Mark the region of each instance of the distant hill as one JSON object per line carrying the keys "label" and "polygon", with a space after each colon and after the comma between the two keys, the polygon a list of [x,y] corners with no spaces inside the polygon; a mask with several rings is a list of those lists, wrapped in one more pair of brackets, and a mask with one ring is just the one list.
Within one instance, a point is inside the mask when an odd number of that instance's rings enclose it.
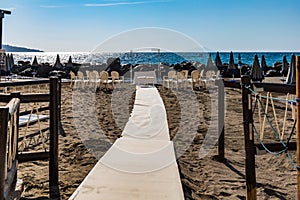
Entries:
{"label": "distant hill", "polygon": [[3,47],[6,51],[7,52],[42,52],[44,51],[33,49],[31,49],[23,47],[19,47],[8,45],[3,45],[2,49]]}

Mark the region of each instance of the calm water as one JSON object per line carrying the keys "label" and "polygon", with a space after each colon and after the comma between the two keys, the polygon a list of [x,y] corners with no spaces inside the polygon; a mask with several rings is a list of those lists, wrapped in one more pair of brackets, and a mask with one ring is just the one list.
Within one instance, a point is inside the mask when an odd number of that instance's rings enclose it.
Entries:
{"label": "calm water", "polygon": [[[15,64],[20,60],[29,61],[33,61],[34,56],[37,56],[38,62],[41,63],[47,63],[53,64],[56,59],[56,55],[59,54],[62,63],[66,63],[71,55],[73,62],[80,63],[93,63],[91,64],[99,63],[97,64],[105,63],[109,57],[120,57],[122,64],[126,64],[130,63],[137,64],[147,63],[152,64],[157,64],[159,59],[161,63],[162,62],[171,64],[180,63],[183,61],[194,61],[206,64],[208,57],[209,53],[172,53],[162,52],[159,54],[156,52],[143,52],[123,53],[92,54],[88,53],[78,53],[74,52],[68,53],[65,52],[61,53],[44,53],[13,53],[15,62]],[[254,56],[256,53],[261,60],[261,55],[265,55],[266,61],[268,66],[272,66],[276,62],[282,62],[283,56],[287,57],[289,63],[291,59],[291,52],[263,52],[258,53],[252,52],[234,52],[235,63],[239,62],[238,61],[238,54],[242,55],[241,56],[242,63],[252,65]],[[220,56],[223,63],[229,63],[229,52],[221,52]],[[211,55],[213,60],[215,59],[216,53],[212,52]],[[295,52],[295,54],[300,56],[300,52]]]}

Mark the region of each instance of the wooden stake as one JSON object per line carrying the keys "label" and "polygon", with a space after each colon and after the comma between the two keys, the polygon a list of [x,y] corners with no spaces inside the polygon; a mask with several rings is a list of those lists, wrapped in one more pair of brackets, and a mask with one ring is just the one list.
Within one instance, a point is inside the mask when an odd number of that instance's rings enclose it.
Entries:
{"label": "wooden stake", "polygon": [[225,152],[224,148],[225,138],[224,123],[225,113],[225,109],[224,105],[225,97],[224,99],[225,94],[223,80],[220,79],[215,81],[218,87],[218,129],[220,136],[219,135],[218,150],[218,155],[219,159],[223,161],[225,158]]}
{"label": "wooden stake", "polygon": [[0,110],[0,157],[1,155],[0,160],[0,200],[4,200],[5,198],[5,182],[7,174],[7,137],[8,119],[9,109],[4,107],[1,107]]}
{"label": "wooden stake", "polygon": [[58,104],[59,99],[58,95],[60,95],[59,92],[59,81],[57,77],[51,77],[50,80],[50,150],[49,171],[49,178],[50,194],[50,198],[53,199],[60,199],[60,196],[58,178],[59,174],[58,173],[58,143],[59,121],[59,102]]}
{"label": "wooden stake", "polygon": [[252,100],[251,93],[248,89],[244,88],[247,86],[251,86],[250,77],[246,76],[242,76],[242,96],[243,110],[244,132],[245,151],[246,153],[245,168],[246,178],[247,200],[256,200],[256,183],[255,162],[255,155],[254,140],[252,128],[253,119],[252,112]]}

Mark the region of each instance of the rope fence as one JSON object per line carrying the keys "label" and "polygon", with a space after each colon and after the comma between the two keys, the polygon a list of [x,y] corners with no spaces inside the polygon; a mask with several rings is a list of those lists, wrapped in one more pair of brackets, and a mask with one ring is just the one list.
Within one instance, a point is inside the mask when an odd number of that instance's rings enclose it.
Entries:
{"label": "rope fence", "polygon": [[[300,152],[299,147],[300,143],[299,138],[300,124],[298,119],[299,113],[299,98],[300,94],[299,79],[299,74],[298,69],[300,66],[300,58],[297,57],[297,81],[296,85],[257,83],[251,81],[250,77],[244,75],[241,79],[240,87],[236,84],[227,84],[232,87],[241,88],[242,92],[243,112],[244,137],[245,145],[245,165],[246,179],[247,199],[253,200],[257,199],[256,194],[256,183],[255,160],[255,155],[259,155],[261,150],[272,155],[277,155],[286,154],[287,158],[298,174],[297,178],[298,182],[298,199],[300,196],[300,184],[299,179],[300,171]],[[296,151],[296,155],[297,159],[296,160],[290,151]],[[278,109],[281,113],[280,117],[278,117]],[[277,93],[277,97],[272,93]],[[268,142],[272,140],[272,144]]]}

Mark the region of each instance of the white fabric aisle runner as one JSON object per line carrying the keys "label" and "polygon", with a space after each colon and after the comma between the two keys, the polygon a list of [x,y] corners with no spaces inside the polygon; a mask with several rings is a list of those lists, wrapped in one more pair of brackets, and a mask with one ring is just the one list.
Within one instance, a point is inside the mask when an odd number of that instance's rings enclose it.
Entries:
{"label": "white fabric aisle runner", "polygon": [[118,171],[122,171],[126,173],[133,173],[133,174],[154,172],[160,170],[162,170],[172,164],[176,163],[173,144],[171,141],[157,140],[143,140],[128,138],[119,138],[108,151],[100,160],[101,163]]}
{"label": "white fabric aisle runner", "polygon": [[135,101],[131,116],[124,129],[122,135],[123,137],[127,137],[143,139],[148,139],[165,140],[170,141],[168,126],[167,121],[167,117],[164,105],[162,100],[156,88],[144,88],[137,86]]}
{"label": "white fabric aisle runner", "polygon": [[182,187],[174,150],[173,142],[170,141],[166,114],[163,102],[156,88],[143,88],[137,87],[135,103],[131,116],[123,131],[121,138],[117,139],[113,145],[99,161],[80,185],[70,198],[70,200],[96,200],[100,199],[111,200],[129,199],[132,200],[183,200],[184,198]]}

